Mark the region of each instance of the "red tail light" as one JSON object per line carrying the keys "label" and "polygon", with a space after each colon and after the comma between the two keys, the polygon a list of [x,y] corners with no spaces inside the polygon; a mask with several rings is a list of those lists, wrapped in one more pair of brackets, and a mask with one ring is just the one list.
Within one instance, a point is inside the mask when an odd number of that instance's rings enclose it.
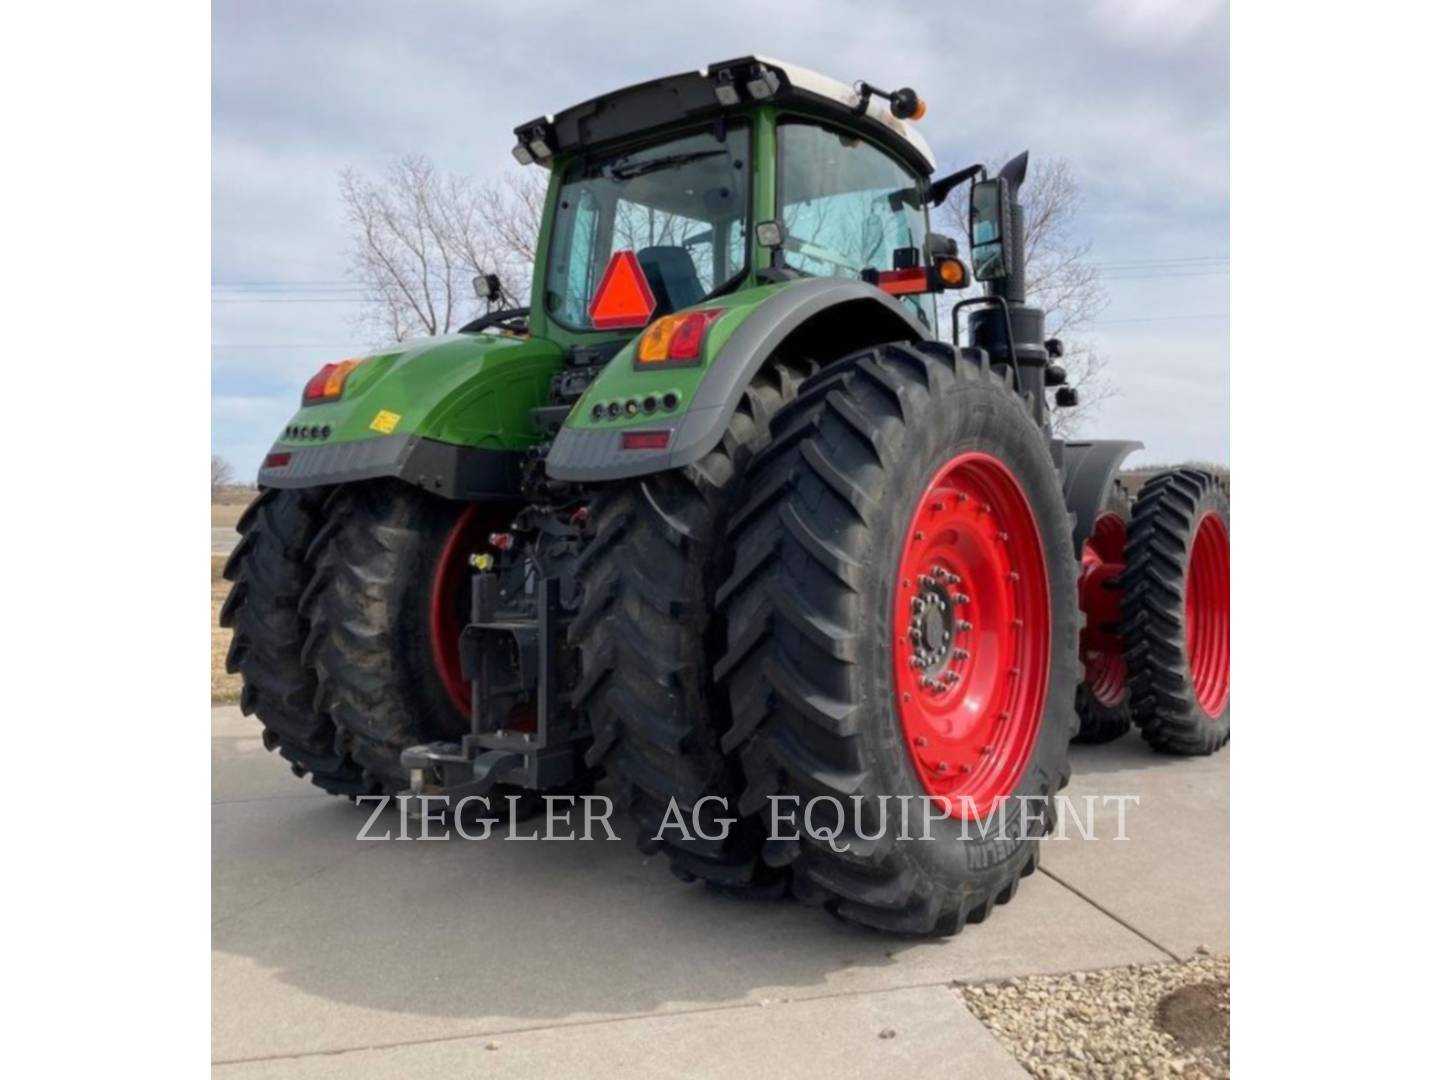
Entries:
{"label": "red tail light", "polygon": [[306,383],[302,396],[302,405],[311,405],[338,399],[342,394],[345,382],[352,370],[361,362],[357,360],[346,360],[339,362],[326,364]]}
{"label": "red tail light", "polygon": [[725,309],[711,308],[663,317],[650,326],[642,336],[636,350],[635,367],[639,369],[675,364],[693,364],[699,360],[704,339],[711,325],[725,313]]}
{"label": "red tail light", "polygon": [[664,449],[669,445],[670,431],[627,431],[622,434],[621,447],[625,450],[637,450],[646,449],[653,450]]}

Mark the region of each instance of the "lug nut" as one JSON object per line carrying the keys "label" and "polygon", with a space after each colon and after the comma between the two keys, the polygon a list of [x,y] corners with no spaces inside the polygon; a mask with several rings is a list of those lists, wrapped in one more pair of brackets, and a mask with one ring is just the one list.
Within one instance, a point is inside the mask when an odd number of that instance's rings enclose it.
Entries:
{"label": "lug nut", "polygon": [[959,648],[954,651],[952,655],[954,660],[963,661],[969,658],[969,651],[963,648]]}

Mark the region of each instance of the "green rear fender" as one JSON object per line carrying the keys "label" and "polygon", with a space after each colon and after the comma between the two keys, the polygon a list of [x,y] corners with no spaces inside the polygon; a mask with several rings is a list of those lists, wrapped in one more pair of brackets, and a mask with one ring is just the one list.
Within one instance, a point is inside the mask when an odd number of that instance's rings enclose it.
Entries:
{"label": "green rear fender", "polygon": [[[718,444],[745,390],[764,362],[782,348],[794,348],[820,363],[882,341],[921,340],[933,335],[910,309],[873,286],[854,279],[810,278],[742,290],[697,306],[693,310],[720,308],[725,312],[710,326],[698,364],[636,368],[637,336],[610,361],[571,412],[546,456],[546,471],[553,479],[579,482],[602,481],[645,475],[692,464]],[[627,448],[623,435],[632,430],[656,434]],[[655,445],[663,431],[663,446]]]}
{"label": "green rear fender", "polygon": [[484,334],[428,338],[421,344],[367,357],[351,372],[338,401],[299,407],[276,441],[258,477],[261,486],[302,487],[395,475],[452,498],[468,498],[512,494],[519,456],[541,439],[529,411],[545,403],[550,380],[562,362],[562,348],[548,341]]}

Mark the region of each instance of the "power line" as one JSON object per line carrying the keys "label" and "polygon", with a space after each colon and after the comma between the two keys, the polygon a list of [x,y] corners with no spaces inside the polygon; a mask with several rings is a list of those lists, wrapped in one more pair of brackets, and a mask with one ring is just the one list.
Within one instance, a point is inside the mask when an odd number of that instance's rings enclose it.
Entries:
{"label": "power line", "polygon": [[1136,323],[1164,321],[1227,319],[1231,316],[1227,313],[1212,313],[1189,315],[1169,315],[1131,318],[1096,320],[1083,324],[1081,328],[1085,325],[1105,325],[1123,323]]}
{"label": "power line", "polygon": [[[321,348],[355,352],[370,349],[370,345],[351,343],[326,343],[307,342],[303,343],[230,343],[212,344],[212,350],[227,349],[280,349]],[[1228,313],[1181,314],[1113,319],[1091,320],[1083,326],[1169,321],[1229,319]],[[382,348],[407,347],[409,342],[387,344]]]}
{"label": "power line", "polygon": [[1092,265],[1098,266],[1131,265],[1155,265],[1185,263],[1229,262],[1229,255],[1221,255],[1217,256],[1197,256],[1149,259],[1107,260],[1098,261]]}

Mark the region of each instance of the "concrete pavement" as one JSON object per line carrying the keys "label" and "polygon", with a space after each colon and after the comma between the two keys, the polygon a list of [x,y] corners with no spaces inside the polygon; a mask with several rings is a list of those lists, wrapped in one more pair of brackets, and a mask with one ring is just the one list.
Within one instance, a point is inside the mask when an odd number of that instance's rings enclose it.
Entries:
{"label": "concrete pavement", "polygon": [[[1025,1076],[964,1005],[949,984],[1188,956],[1198,944],[1228,951],[1228,751],[1200,762],[1155,756],[1133,736],[1104,748],[1075,747],[1071,795],[1136,794],[1125,815],[1129,840],[1048,840],[1040,872],[986,922],[938,943],[898,940],[848,926],[790,902],[736,901],[672,879],[661,859],[643,859],[629,842],[590,841],[362,842],[354,839],[367,814],[291,777],[281,759],[262,750],[258,725],[227,707],[213,709],[213,1056],[220,1076],[562,1075],[659,1077],[712,1075],[871,1076],[915,1066],[943,1066],[951,1076]],[[1096,808],[1101,828],[1113,808]]]}

